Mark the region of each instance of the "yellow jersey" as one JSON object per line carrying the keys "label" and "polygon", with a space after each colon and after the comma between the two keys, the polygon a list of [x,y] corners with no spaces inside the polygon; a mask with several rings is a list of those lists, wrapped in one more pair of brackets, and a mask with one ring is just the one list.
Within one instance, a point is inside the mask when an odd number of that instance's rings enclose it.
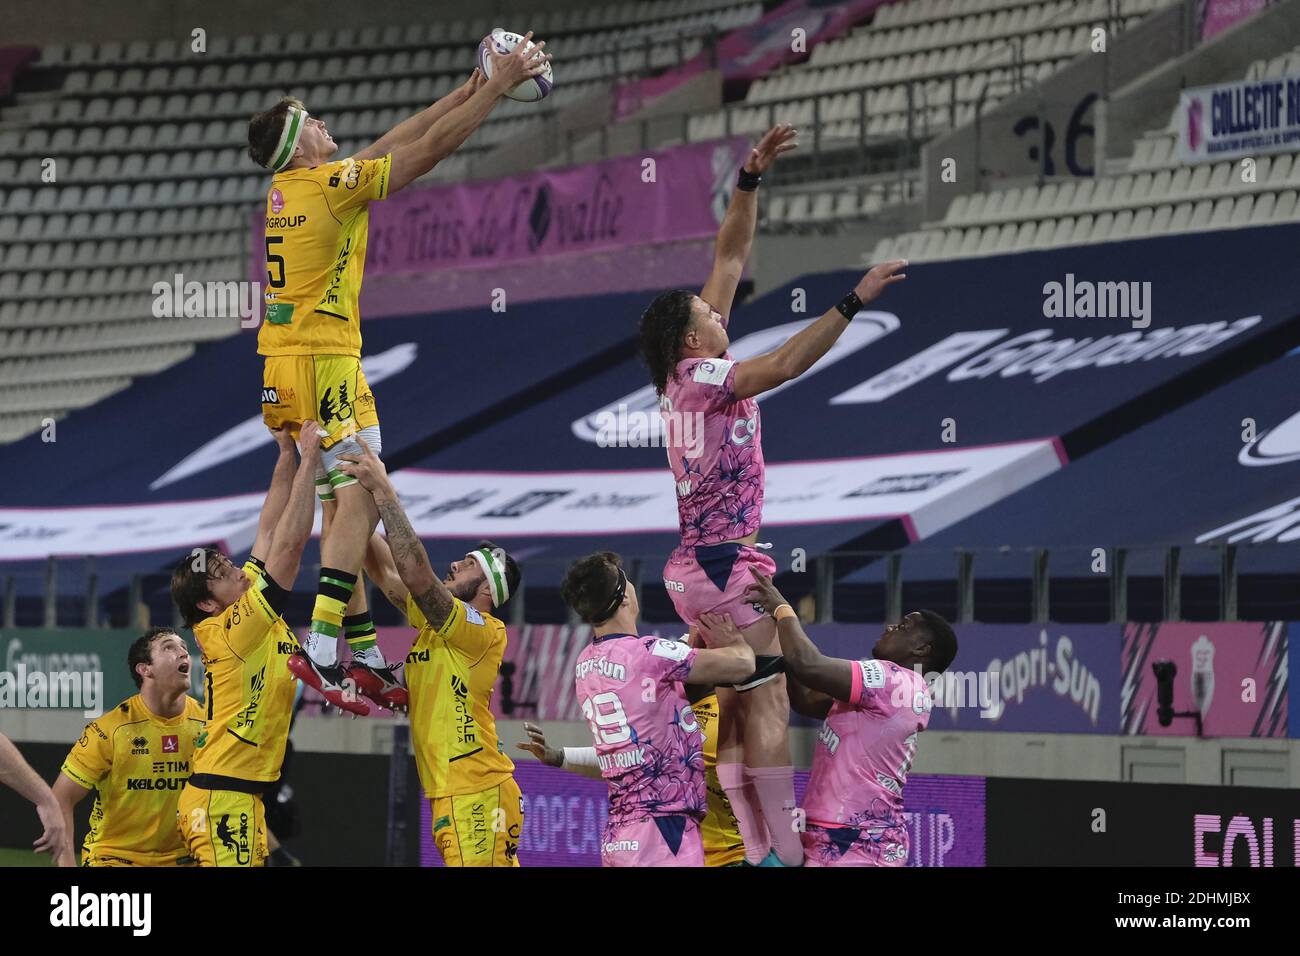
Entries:
{"label": "yellow jersey", "polygon": [[711,693],[690,705],[701,730],[706,777],[707,812],[700,828],[706,867],[725,866],[745,860],[745,849],[734,812],[716,774],[718,703],[716,693]]}
{"label": "yellow jersey", "polygon": [[420,631],[406,659],[405,671],[410,703],[410,716],[417,767],[427,798],[441,798],[476,793],[495,787],[513,775],[514,764],[500,745],[489,703],[507,643],[506,626],[499,620],[455,598],[452,612],[440,630],[429,625],[413,598],[408,596],[406,611],[409,623]]}
{"label": "yellow jersey", "polygon": [[[268,576],[259,560],[251,559],[242,566],[253,582],[243,596],[227,609],[198,623],[193,629],[205,669],[205,696],[206,738],[195,754],[194,772],[256,783],[273,783],[279,776],[287,741],[297,681],[288,669],[288,659],[300,650],[297,640],[281,616],[289,594]],[[214,784],[206,789],[225,789]]]}
{"label": "yellow jersey", "polygon": [[344,159],[313,167],[286,170],[275,175],[265,203],[265,245],[267,276],[265,320],[259,330],[258,349],[261,355],[337,355],[361,357],[359,300],[367,246],[369,202],[387,197],[391,163],[391,155],[371,160]]}
{"label": "yellow jersey", "polygon": [[191,771],[196,742],[205,727],[200,703],[187,696],[182,714],[166,719],[151,712],[138,693],[90,723],[68,754],[61,768],[63,774],[84,788],[98,791],[90,816],[90,830],[83,846],[83,859],[115,857],[133,864],[149,866],[173,865],[188,858],[188,851],[175,823],[178,797]]}

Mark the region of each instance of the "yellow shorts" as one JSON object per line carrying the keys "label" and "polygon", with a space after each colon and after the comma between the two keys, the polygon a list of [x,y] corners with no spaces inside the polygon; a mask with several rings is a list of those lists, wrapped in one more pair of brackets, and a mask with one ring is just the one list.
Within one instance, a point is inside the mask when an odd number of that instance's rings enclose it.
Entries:
{"label": "yellow shorts", "polygon": [[276,429],[288,426],[296,440],[301,421],[315,419],[326,436],[321,447],[327,449],[341,440],[367,427],[379,424],[374,396],[364,376],[359,359],[349,356],[269,356],[265,358],[261,400],[264,421],[269,428]]}
{"label": "yellow shorts", "polygon": [[447,867],[519,867],[518,851],[522,830],[522,795],[512,776],[497,786],[478,793],[431,799],[434,840]]}
{"label": "yellow shorts", "polygon": [[174,857],[133,860],[114,854],[110,851],[88,851],[83,848],[80,865],[84,867],[120,867],[137,866],[158,867],[194,866],[198,863],[184,850],[178,850]]}
{"label": "yellow shorts", "polygon": [[180,795],[177,812],[177,825],[191,855],[200,867],[249,867],[264,866],[268,854],[263,800],[261,795],[225,790],[207,790],[187,784]]}

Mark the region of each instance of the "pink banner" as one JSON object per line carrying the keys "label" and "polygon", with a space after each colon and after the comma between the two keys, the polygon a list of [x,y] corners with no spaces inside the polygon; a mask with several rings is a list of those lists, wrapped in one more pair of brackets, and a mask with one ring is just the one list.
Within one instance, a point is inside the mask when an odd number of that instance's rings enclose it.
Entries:
{"label": "pink banner", "polygon": [[1201,13],[1201,36],[1203,40],[1211,38],[1236,23],[1264,9],[1269,4],[1269,0],[1204,0]]}
{"label": "pink banner", "polygon": [[497,266],[514,261],[531,262],[544,257],[576,255],[713,236],[722,220],[715,198],[720,187],[729,192],[749,144],[738,136],[730,141],[703,143],[493,181],[412,190],[371,206],[366,276]]}
{"label": "pink banner", "polygon": [[[505,289],[513,302],[703,283],[711,266],[711,246],[750,144],[744,137],[731,138],[496,180],[408,190],[371,205],[362,312],[369,317],[491,305],[495,289]],[[265,276],[263,229],[260,217],[252,219],[251,275],[258,280]]]}
{"label": "pink banner", "polygon": [[1200,712],[1206,737],[1286,737],[1288,720],[1287,631],[1285,623],[1174,623],[1125,625],[1123,638],[1122,733],[1179,736],[1195,735],[1195,719],[1177,716],[1167,728],[1158,724],[1158,684],[1152,664],[1167,660],[1175,666],[1172,703],[1174,712]]}

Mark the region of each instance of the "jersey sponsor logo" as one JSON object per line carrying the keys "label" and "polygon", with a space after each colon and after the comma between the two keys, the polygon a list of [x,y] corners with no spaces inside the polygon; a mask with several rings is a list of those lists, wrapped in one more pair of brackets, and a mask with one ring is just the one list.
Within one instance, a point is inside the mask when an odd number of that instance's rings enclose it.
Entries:
{"label": "jersey sponsor logo", "polygon": [[626,681],[626,671],[623,664],[608,661],[605,657],[580,660],[577,664],[575,670],[575,676],[577,680],[582,680],[594,671],[602,676],[618,681]]}
{"label": "jersey sponsor logo", "polygon": [[473,842],[474,856],[484,856],[488,850],[488,832],[486,806],[479,801],[471,805],[470,810],[471,838]]}
{"label": "jersey sponsor logo", "polygon": [[175,791],[181,789],[185,784],[186,778],[128,778],[126,791],[155,791],[164,790]]}
{"label": "jersey sponsor logo", "polygon": [[430,659],[430,653],[428,649],[424,649],[419,651],[412,650],[406,657],[406,664],[428,663]]}
{"label": "jersey sponsor logo", "polygon": [[625,769],[639,766],[644,763],[645,752],[643,748],[638,747],[633,749],[619,751],[613,754],[598,756],[598,762],[602,770],[617,769]]}
{"label": "jersey sponsor logo", "polygon": [[739,418],[732,424],[729,435],[731,442],[736,445],[743,445],[747,444],[755,439],[758,427],[758,418],[756,414],[753,418]]}
{"label": "jersey sponsor logo", "polygon": [[661,638],[656,640],[651,649],[652,655],[674,661],[683,661],[689,654],[691,649],[686,643]]}
{"label": "jersey sponsor logo", "polygon": [[131,753],[134,755],[145,755],[149,754],[148,741],[145,737],[137,736],[131,740],[132,748]]}
{"label": "jersey sponsor logo", "polygon": [[833,756],[840,745],[840,738],[838,734],[834,732],[828,724],[824,723],[818,735],[819,742],[824,745]]}
{"label": "jersey sponsor logo", "polygon": [[898,780],[884,773],[877,772],[875,776],[878,784],[884,789],[900,797],[903,791],[903,786]]}
{"label": "jersey sponsor logo", "polygon": [[265,229],[293,229],[305,224],[308,218],[306,214],[302,214],[295,216],[266,216]]}
{"label": "jersey sponsor logo", "polygon": [[475,608],[465,604],[465,617],[467,622],[481,626],[485,626],[485,622],[479,611]]}
{"label": "jersey sponsor logo", "polygon": [[236,713],[234,723],[237,728],[246,729],[250,728],[255,724],[260,706],[260,701],[265,685],[265,666],[250,678],[248,703],[244,709]]}
{"label": "jersey sponsor logo", "polygon": [[885,669],[879,661],[873,660],[859,660],[859,666],[861,671],[863,687],[877,689],[884,687],[886,682]]}
{"label": "jersey sponsor logo", "polygon": [[277,188],[272,188],[270,195],[270,207],[273,214],[278,215],[282,212],[286,205],[283,193]]}
{"label": "jersey sponsor logo", "polygon": [[324,426],[332,421],[345,422],[352,420],[354,416],[354,409],[349,394],[347,382],[341,382],[338,386],[327,388],[319,404],[319,422]]}
{"label": "jersey sponsor logo", "polygon": [[178,735],[162,735],[162,753],[175,753],[179,752],[178,739]]}
{"label": "jersey sponsor logo", "polygon": [[283,641],[278,642],[277,647],[277,651],[280,656],[292,656],[300,651],[300,646],[295,640]]}
{"label": "jersey sponsor logo", "polygon": [[693,377],[694,382],[709,385],[720,386],[724,383],[734,363],[733,360],[717,359],[703,361],[696,367]]}
{"label": "jersey sponsor logo", "polygon": [[622,840],[603,843],[602,852],[609,854],[620,852],[635,852],[639,851],[639,841],[633,840]]}
{"label": "jersey sponsor logo", "polygon": [[237,831],[231,829],[230,814],[223,814],[216,827],[216,834],[224,848],[235,853],[237,862],[241,865],[246,865],[250,858],[248,832],[249,819],[247,813],[240,813]]}
{"label": "jersey sponsor logo", "polygon": [[261,392],[261,404],[277,405],[281,404],[279,393],[277,387],[264,387]]}
{"label": "jersey sponsor logo", "polygon": [[151,771],[155,774],[168,772],[173,773],[189,773],[189,761],[170,761],[152,761]]}
{"label": "jersey sponsor logo", "polygon": [[669,579],[664,579],[664,585],[667,590],[679,593],[685,593],[685,585],[681,582]]}
{"label": "jersey sponsor logo", "polygon": [[457,742],[461,744],[475,744],[477,740],[476,736],[477,726],[469,707],[468,696],[469,689],[467,683],[455,675],[451,675],[450,681],[454,699],[454,719],[457,736]]}

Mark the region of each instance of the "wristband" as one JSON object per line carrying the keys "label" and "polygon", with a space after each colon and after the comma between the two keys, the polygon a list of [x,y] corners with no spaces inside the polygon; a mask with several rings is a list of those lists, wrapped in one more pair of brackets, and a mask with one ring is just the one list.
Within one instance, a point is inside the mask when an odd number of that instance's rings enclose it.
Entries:
{"label": "wristband", "polygon": [[564,747],[561,767],[599,767],[597,753],[594,747]]}
{"label": "wristband", "polygon": [[863,304],[855,292],[851,291],[834,307],[843,315],[846,321],[851,321],[858,311],[862,309]]}
{"label": "wristband", "polygon": [[756,190],[761,182],[761,175],[756,173],[752,173],[743,168],[740,171],[737,185],[737,189],[744,191],[752,191]]}
{"label": "wristband", "polygon": [[796,618],[797,614],[788,603],[780,605],[773,610],[773,616],[778,623],[783,620],[789,618]]}

